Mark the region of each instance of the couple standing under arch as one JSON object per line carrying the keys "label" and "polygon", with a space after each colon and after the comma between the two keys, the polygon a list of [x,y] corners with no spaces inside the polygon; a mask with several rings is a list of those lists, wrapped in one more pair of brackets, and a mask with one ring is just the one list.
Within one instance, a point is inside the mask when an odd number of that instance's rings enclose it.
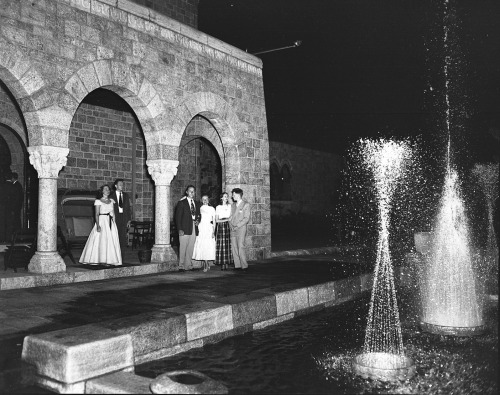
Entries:
{"label": "couple standing under arch", "polygon": [[233,204],[230,203],[228,193],[221,193],[221,204],[215,209],[209,205],[209,198],[205,194],[202,198],[202,206],[194,200],[195,186],[189,185],[185,191],[185,195],[177,204],[175,212],[175,220],[179,235],[179,271],[193,270],[193,260],[203,260],[204,271],[210,270],[210,261],[215,261],[215,265],[220,265],[222,270],[226,270],[234,259],[235,270],[248,271],[248,265],[244,248],[245,244],[246,228],[250,218],[250,204],[243,199],[243,191],[239,188],[233,188],[232,193]]}

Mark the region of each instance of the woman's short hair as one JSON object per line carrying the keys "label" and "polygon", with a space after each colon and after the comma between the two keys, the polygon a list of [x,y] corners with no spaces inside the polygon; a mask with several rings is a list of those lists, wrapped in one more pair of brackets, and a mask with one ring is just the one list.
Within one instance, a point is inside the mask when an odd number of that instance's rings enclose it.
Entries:
{"label": "woman's short hair", "polygon": [[220,200],[222,203],[223,196],[226,195],[227,195],[228,199],[227,204],[231,204],[229,202],[229,194],[226,192],[224,192],[220,194]]}
{"label": "woman's short hair", "polygon": [[98,191],[98,197],[99,199],[103,197],[103,189],[107,186],[111,193],[111,189],[108,184],[105,184],[101,186]]}

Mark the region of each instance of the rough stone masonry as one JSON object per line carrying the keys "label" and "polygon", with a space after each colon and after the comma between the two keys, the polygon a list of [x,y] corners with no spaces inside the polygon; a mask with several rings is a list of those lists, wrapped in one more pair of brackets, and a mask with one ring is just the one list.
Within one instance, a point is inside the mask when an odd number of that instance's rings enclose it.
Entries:
{"label": "rough stone masonry", "polygon": [[261,60],[154,10],[126,0],[0,0],[0,78],[17,102],[23,119],[23,127],[14,129],[27,144],[29,159],[39,176],[39,206],[37,251],[29,266],[30,271],[44,273],[65,271],[65,264],[57,252],[56,229],[56,202],[58,178],[70,155],[70,126],[83,99],[91,92],[99,88],[107,89],[117,94],[129,104],[136,116],[144,137],[147,169],[154,182],[154,191],[142,191],[154,195],[155,244],[153,248],[153,262],[163,262],[176,260],[170,244],[170,185],[177,172],[179,161],[179,147],[187,126],[194,117],[201,116],[210,122],[215,131],[202,136],[215,146],[221,157],[223,190],[242,187],[254,213],[249,227],[247,246],[249,259],[270,257],[270,223],[269,148],[265,109]]}

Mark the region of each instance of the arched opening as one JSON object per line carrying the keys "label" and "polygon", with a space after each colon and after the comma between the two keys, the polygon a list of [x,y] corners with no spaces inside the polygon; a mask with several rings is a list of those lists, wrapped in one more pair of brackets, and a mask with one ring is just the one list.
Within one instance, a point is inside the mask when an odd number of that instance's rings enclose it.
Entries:
{"label": "arched opening", "polygon": [[195,186],[196,190],[196,199],[200,199],[202,195],[208,195],[210,199],[211,204],[215,206],[218,204],[219,196],[224,187],[223,166],[223,151],[222,144],[218,135],[217,131],[211,123],[204,116],[196,115],[188,124],[182,137],[179,150],[179,164],[177,174],[171,184],[172,210],[179,199],[183,196],[186,186],[191,184]]}
{"label": "arched opening", "polygon": [[[36,226],[38,209],[38,179],[36,171],[30,164],[28,153],[26,148],[28,137],[22,112],[14,96],[4,82],[0,80],[0,211],[0,242],[10,242],[14,230],[18,228],[32,228]],[[15,173],[19,176],[17,182],[22,188],[17,194],[14,202],[8,188],[3,188],[11,173]]]}
{"label": "arched opening", "polygon": [[[132,219],[141,220],[154,220],[154,184],[149,174],[145,163],[146,155],[146,145],[141,126],[134,112],[127,102],[117,94],[107,89],[98,88],[88,94],[81,102],[74,115],[70,126],[68,140],[69,152],[66,164],[58,175],[58,218],[64,234],[68,235],[72,233],[76,236],[75,224],[63,217],[61,202],[67,197],[84,195],[95,197],[99,188],[106,183],[112,188],[115,180],[119,178],[124,180],[124,191],[129,193],[132,205]],[[82,232],[90,232],[91,228],[83,227]]]}

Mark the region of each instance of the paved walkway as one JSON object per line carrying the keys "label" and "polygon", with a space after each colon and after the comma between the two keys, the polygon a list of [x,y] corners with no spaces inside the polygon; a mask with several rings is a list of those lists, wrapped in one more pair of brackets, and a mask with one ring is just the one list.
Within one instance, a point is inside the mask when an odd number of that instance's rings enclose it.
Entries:
{"label": "paved walkway", "polygon": [[0,393],[9,383],[8,371],[19,369],[21,352],[23,340],[26,335],[41,333],[140,314],[146,312],[205,301],[216,301],[221,298],[254,291],[260,289],[279,286],[297,288],[339,279],[363,272],[363,265],[354,258],[348,258],[339,254],[312,256],[284,256],[251,263],[247,273],[232,270],[222,271],[214,265],[209,272],[195,271],[182,273],[168,272],[148,275],[62,285],[0,291],[0,371],[5,372],[0,379]]}

